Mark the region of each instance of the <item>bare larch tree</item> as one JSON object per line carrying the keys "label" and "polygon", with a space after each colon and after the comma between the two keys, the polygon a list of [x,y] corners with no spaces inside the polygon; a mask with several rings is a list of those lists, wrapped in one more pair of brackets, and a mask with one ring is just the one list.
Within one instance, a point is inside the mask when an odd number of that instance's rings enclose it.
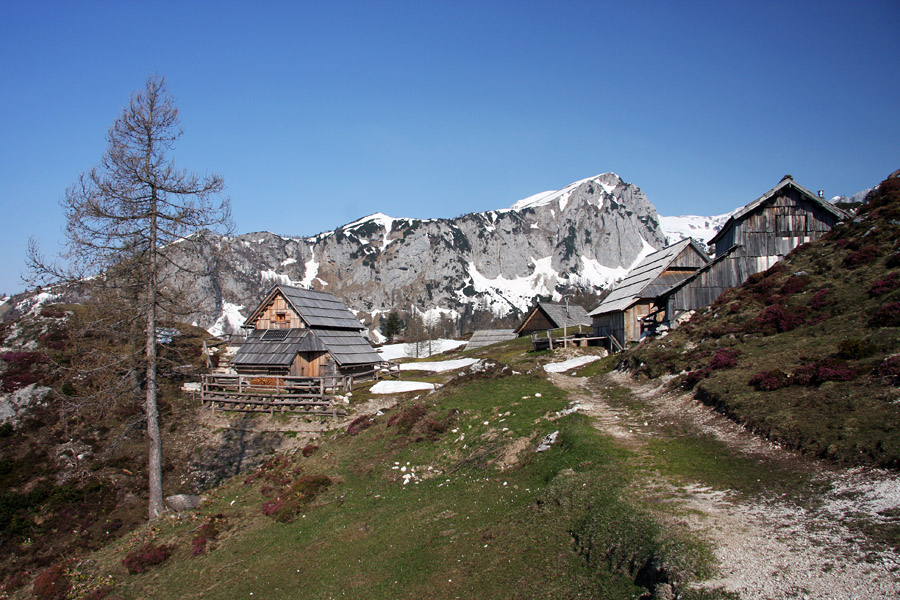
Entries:
{"label": "bare larch tree", "polygon": [[108,146],[98,166],[83,174],[66,192],[62,205],[66,219],[66,240],[61,262],[51,264],[43,260],[35,243],[30,243],[28,263],[32,271],[47,280],[103,290],[125,300],[124,305],[132,316],[144,322],[144,405],[149,443],[149,518],[153,521],[164,509],[162,486],[162,447],[157,399],[157,370],[158,318],[163,314],[178,313],[177,301],[183,299],[165,277],[182,267],[169,260],[167,250],[177,244],[181,252],[193,243],[192,234],[204,230],[228,231],[231,226],[229,201],[220,195],[224,188],[223,178],[215,174],[197,175],[177,168],[169,155],[182,133],[178,110],[162,76],[154,75],[148,78],[144,89],[132,95],[130,102],[107,133]]}

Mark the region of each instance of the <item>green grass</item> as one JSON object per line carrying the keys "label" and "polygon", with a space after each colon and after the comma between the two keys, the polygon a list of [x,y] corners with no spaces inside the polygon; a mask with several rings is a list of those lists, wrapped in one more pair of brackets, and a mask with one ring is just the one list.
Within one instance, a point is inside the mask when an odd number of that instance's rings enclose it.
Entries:
{"label": "green grass", "polygon": [[[408,403],[379,417],[374,426],[354,436],[338,433],[320,442],[320,450],[310,458],[292,457],[284,473],[326,474],[334,483],[287,524],[262,515],[264,477],[245,485],[243,476],[225,484],[192,522],[160,523],[157,539],[176,546],[172,558],[145,574],[127,575],[120,563],[125,549],[140,546],[148,535],[106,551],[96,559],[101,573],[114,575],[116,592],[127,598],[162,597],[195,598],[347,598],[630,598],[646,592],[650,584],[640,578],[642,564],[666,564],[678,584],[710,574],[712,560],[706,548],[629,497],[633,455],[598,433],[586,417],[576,414],[552,422],[544,417],[567,406],[566,394],[539,377],[524,374],[449,385],[440,392],[417,401],[425,407],[411,412]],[[209,517],[221,512],[222,533],[208,554],[189,558],[191,533]],[[538,454],[532,451],[538,438],[558,429],[560,438],[550,451]],[[401,427],[403,416],[419,415],[417,422]],[[435,432],[433,423],[444,418],[447,429]],[[523,444],[517,460],[509,460],[509,452]],[[416,476],[404,485],[402,476],[413,472]]]}

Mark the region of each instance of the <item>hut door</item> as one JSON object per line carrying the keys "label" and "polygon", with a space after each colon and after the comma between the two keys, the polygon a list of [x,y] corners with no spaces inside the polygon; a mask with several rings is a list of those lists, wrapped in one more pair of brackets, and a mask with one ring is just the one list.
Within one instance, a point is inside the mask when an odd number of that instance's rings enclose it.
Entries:
{"label": "hut door", "polygon": [[299,352],[291,367],[291,374],[295,376],[308,377],[320,377],[320,367],[326,352]]}

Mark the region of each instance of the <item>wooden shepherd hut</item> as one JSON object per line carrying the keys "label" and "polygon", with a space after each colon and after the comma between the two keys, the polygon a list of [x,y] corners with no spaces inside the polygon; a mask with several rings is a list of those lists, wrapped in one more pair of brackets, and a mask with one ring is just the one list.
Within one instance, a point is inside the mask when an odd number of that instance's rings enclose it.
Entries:
{"label": "wooden shepherd hut", "polygon": [[726,290],[740,285],[752,275],[764,271],[782,259],[792,250],[801,244],[818,239],[840,221],[851,218],[849,214],[796,183],[791,176],[787,175],[776,186],[757,199],[732,214],[720,230],[708,243],[716,251],[714,260],[678,285],[669,290],[665,299],[667,319],[671,325],[683,313],[710,305]]}
{"label": "wooden shepherd hut", "polygon": [[591,327],[591,320],[583,306],[571,304],[567,305],[547,302],[538,302],[526,316],[518,327],[514,330],[515,334],[521,337],[532,333],[564,328]]}
{"label": "wooden shepherd hut", "polygon": [[665,320],[665,304],[661,301],[672,288],[685,280],[710,261],[702,246],[690,237],[646,256],[617,284],[609,295],[590,315],[595,336],[611,338],[611,346],[620,348],[631,342],[639,341],[643,334]]}
{"label": "wooden shepherd hut", "polygon": [[384,361],[361,334],[365,328],[353,314],[336,298],[328,293],[277,284],[271,289],[242,326],[250,331],[248,337],[232,360],[231,365],[240,374],[316,377],[348,375],[363,376],[371,372]]}

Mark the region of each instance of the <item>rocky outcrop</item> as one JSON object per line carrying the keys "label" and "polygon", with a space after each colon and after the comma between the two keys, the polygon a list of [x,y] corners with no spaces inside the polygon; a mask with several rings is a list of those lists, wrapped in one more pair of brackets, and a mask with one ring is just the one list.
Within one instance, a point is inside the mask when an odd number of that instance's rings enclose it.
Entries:
{"label": "rocky outcrop", "polygon": [[395,219],[379,213],[310,238],[288,238],[265,232],[226,237],[203,233],[200,256],[183,256],[177,259],[189,271],[174,277],[176,287],[185,287],[197,301],[193,321],[217,333],[234,331],[268,288],[275,283],[312,287],[335,294],[366,323],[377,323],[378,316],[392,310],[415,311],[434,319],[465,320],[482,313],[499,318],[518,316],[539,297],[558,297],[562,291],[601,290],[625,274],[644,254],[666,245],[656,211],[639,188],[610,172],[574,183],[559,191],[542,193],[519,202],[508,209],[469,214],[453,219]]}

